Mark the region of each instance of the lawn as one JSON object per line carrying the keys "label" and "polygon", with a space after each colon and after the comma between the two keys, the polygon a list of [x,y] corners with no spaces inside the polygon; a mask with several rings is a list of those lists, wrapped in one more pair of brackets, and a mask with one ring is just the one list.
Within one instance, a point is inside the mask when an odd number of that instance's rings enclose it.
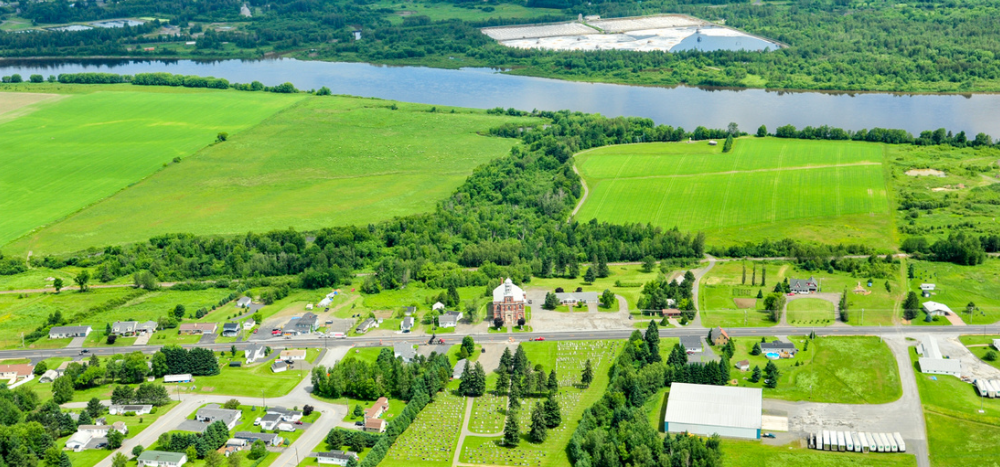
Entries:
{"label": "lawn", "polygon": [[[509,122],[531,122],[526,118],[487,115],[480,110],[437,108],[434,113],[431,106],[349,97],[315,96],[299,100],[295,105],[276,113],[279,104],[292,104],[291,98],[273,97],[274,101],[256,100],[275,95],[268,93],[224,92],[197,94],[198,106],[181,99],[173,104],[194,110],[203,117],[191,119],[211,135],[190,132],[194,150],[211,142],[218,131],[235,131],[239,122],[253,118],[253,123],[272,115],[249,131],[231,135],[228,141],[205,148],[197,154],[154,175],[13,245],[9,250],[53,253],[82,250],[88,247],[141,241],[170,231],[203,234],[233,234],[291,227],[304,230],[340,225],[363,225],[388,218],[432,210],[437,202],[451,194],[478,165],[507,154],[516,139],[481,136],[487,129]],[[156,160],[153,168],[116,184],[115,189],[74,204],[74,211],[150,174],[157,167],[180,153],[182,145],[160,140],[158,147],[171,149],[170,155]],[[15,235],[69,214],[65,209],[57,214],[25,224]],[[239,118],[229,118],[231,102],[252,103],[254,110],[242,111]],[[139,92],[140,99],[123,108],[152,113],[141,105],[148,94]],[[35,129],[32,151],[38,150],[38,140],[48,140],[49,132]],[[227,116],[231,126],[219,127],[207,116]],[[77,140],[80,122],[70,121],[67,125]],[[10,179],[36,183],[33,178],[20,174]],[[33,158],[32,173],[46,173],[38,163]],[[58,191],[61,199],[77,199],[65,191]],[[121,112],[107,112],[108,118],[122,119]],[[24,217],[29,211],[12,201]],[[112,96],[105,105],[122,103]],[[117,140],[116,149],[129,147]],[[91,98],[83,95],[64,102]],[[205,104],[212,112],[202,112]],[[102,141],[109,136],[99,132]]]}
{"label": "lawn", "polygon": [[[913,261],[915,272],[915,278],[910,280],[910,290],[920,293],[919,284],[924,283],[932,283],[937,285],[930,298],[921,298],[921,302],[926,301],[933,301],[945,304],[959,315],[967,324],[978,325],[997,322],[1000,318],[1000,259],[988,258],[985,263],[975,266],[963,266],[947,263],[920,261]],[[979,309],[972,314],[965,312],[967,306],[971,301]]]}
{"label": "lawn", "polygon": [[[227,351],[225,357],[219,357],[220,374],[213,376],[196,376],[194,383],[183,383],[179,384],[181,391],[219,395],[228,395],[254,397],[279,397],[287,394],[300,382],[309,376],[308,372],[300,369],[290,370],[279,373],[273,373],[270,369],[273,358],[268,359],[248,367],[228,367],[230,361],[244,361],[242,352],[237,352],[236,358],[231,358]],[[172,394],[176,389],[174,384],[168,384],[168,389]],[[268,357],[276,357],[276,350]]]}
{"label": "lawn", "polygon": [[[579,286],[584,291],[601,293],[605,290],[610,290],[614,293],[625,298],[630,310],[636,310],[638,301],[643,285],[661,275],[659,268],[647,273],[642,271],[640,265],[609,265],[610,275],[605,278],[597,278],[594,282],[589,284],[584,281],[581,272],[581,277],[572,279],[560,278],[543,278],[533,277],[529,283],[521,285],[525,288],[544,288],[553,292],[557,287],[561,287],[568,292],[575,291]],[[611,310],[598,310],[601,311],[617,311],[619,306],[615,304]],[[622,287],[616,286],[616,282],[622,283]],[[585,271],[586,267],[581,267],[581,271]],[[565,307],[562,311],[568,311]]]}
{"label": "lawn", "polygon": [[725,439],[721,444],[724,455],[722,464],[727,467],[777,467],[798,466],[821,467],[852,467],[859,466],[882,467],[913,467],[917,466],[916,457],[910,454],[864,454],[845,452],[816,451],[791,445],[783,446],[770,446],[757,441],[749,441],[730,439]]}
{"label": "lawn", "polygon": [[[882,166],[883,146],[870,143],[791,140],[772,138],[740,138],[730,154],[723,154],[720,146],[709,146],[707,142],[630,144],[599,148],[577,155],[577,166],[590,188],[590,195],[578,214],[581,222],[593,218],[614,223],[647,222],[667,228],[678,227],[691,231],[705,231],[710,243],[723,245],[772,237],[767,230],[776,226],[791,232],[781,237],[798,237],[790,234],[801,230],[830,241],[866,242],[875,246],[891,246],[891,216]],[[851,223],[849,229],[828,224],[829,219],[859,215],[869,217],[865,223]]]}
{"label": "lawn", "polygon": [[[189,93],[175,92],[167,94],[134,90],[130,92],[97,92],[67,96],[0,125],[0,133],[4,133],[4,150],[0,156],[0,190],[6,194],[0,201],[0,245],[61,219],[114,194],[151,175],[177,157],[184,158],[213,142],[219,132],[236,133],[258,123],[268,116],[302,98],[298,96],[230,91]],[[109,243],[109,239],[97,237],[92,230],[79,230],[63,247],[75,250]],[[114,231],[128,229],[138,211],[119,212],[121,224]],[[34,253],[54,251],[34,242],[23,250],[35,248]],[[147,214],[155,218],[157,208]]]}
{"label": "lawn", "polygon": [[[16,294],[0,294],[0,348],[14,348],[21,346],[21,332],[27,333],[41,325],[49,315],[57,311],[61,313],[64,319],[71,320],[74,316],[87,314],[89,310],[129,293],[129,289],[115,288],[111,289],[94,289],[85,293],[68,291],[58,294],[40,293],[23,296]],[[45,337],[33,344],[38,348],[45,347],[48,342]],[[102,320],[100,331],[104,331]]]}
{"label": "lawn", "polygon": [[992,345],[993,339],[1000,339],[1000,335],[962,335],[960,340],[968,349],[972,353],[985,363],[994,367],[1000,369],[1000,359],[993,361],[986,361],[983,357],[990,351],[998,351]]}
{"label": "lawn", "polygon": [[835,319],[834,304],[826,300],[811,298],[802,298],[788,302],[786,311],[787,313],[787,320],[790,324],[798,326],[825,326],[833,323]]}
{"label": "lawn", "polygon": [[442,3],[425,3],[383,0],[371,4],[371,8],[383,8],[395,10],[395,15],[386,18],[394,24],[401,24],[405,16],[426,16],[435,21],[451,19],[459,19],[467,21],[481,21],[489,19],[510,18],[531,18],[552,15],[562,15],[562,10],[543,8],[529,8],[519,4],[510,4],[504,3],[482,6],[470,5],[457,5]]}
{"label": "lawn", "polygon": [[[777,388],[764,390],[765,397],[787,400],[853,404],[880,404],[896,400],[903,394],[896,361],[889,348],[876,337],[822,337],[812,340],[799,336],[791,336],[791,340],[800,349],[796,357],[775,362],[781,374]],[[737,350],[731,362],[750,359],[750,369],[757,365],[763,370],[768,360],[764,355],[750,356],[749,351],[758,340],[753,338],[736,338]],[[739,379],[739,385],[749,387],[763,387],[763,379],[757,383],[749,382],[750,372],[742,373],[734,369],[731,373],[733,379]],[[808,349],[804,350],[807,339]]]}

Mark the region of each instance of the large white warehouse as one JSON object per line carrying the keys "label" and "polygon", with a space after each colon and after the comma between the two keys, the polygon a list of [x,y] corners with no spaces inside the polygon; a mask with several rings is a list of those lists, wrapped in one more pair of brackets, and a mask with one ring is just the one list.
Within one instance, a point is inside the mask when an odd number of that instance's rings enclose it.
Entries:
{"label": "large white warehouse", "polygon": [[671,433],[686,432],[706,436],[717,434],[724,437],[755,439],[760,439],[762,422],[762,390],[758,388],[748,388],[678,383],[673,383],[670,389],[664,423],[664,431]]}

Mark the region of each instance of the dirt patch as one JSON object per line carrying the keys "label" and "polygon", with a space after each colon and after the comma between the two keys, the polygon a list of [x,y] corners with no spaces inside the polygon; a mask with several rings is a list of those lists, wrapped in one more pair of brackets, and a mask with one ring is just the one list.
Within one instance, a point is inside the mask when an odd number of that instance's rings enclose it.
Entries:
{"label": "dirt patch", "polygon": [[391,319],[393,316],[394,312],[391,310],[379,310],[373,312],[374,316],[379,319]]}
{"label": "dirt patch", "polygon": [[[55,94],[33,93],[2,92],[0,95],[0,115],[11,113],[16,110],[32,104],[50,99],[58,98],[63,96]],[[10,116],[19,116],[19,114]]]}
{"label": "dirt patch", "polygon": [[397,15],[404,17],[411,16],[417,13],[415,11],[411,11],[405,10],[403,11],[399,11],[398,10]]}
{"label": "dirt patch", "polygon": [[755,298],[733,298],[734,301],[738,309],[752,309],[756,307],[756,303],[757,299]]}
{"label": "dirt patch", "polygon": [[956,185],[948,185],[941,187],[931,188],[932,192],[955,191],[967,188],[964,184],[958,184]]}
{"label": "dirt patch", "polygon": [[905,172],[906,175],[911,176],[930,176],[945,177],[946,173],[942,171],[934,169],[912,169]]}

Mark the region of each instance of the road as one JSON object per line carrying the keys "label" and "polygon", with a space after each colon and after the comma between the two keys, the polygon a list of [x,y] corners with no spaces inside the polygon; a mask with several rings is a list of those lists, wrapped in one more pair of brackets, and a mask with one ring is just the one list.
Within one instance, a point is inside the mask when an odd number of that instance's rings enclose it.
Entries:
{"label": "road", "polygon": [[[739,337],[786,335],[805,335],[815,331],[817,336],[853,336],[857,335],[894,336],[902,334],[952,334],[956,332],[954,326],[865,326],[819,327],[774,326],[755,328],[731,328],[727,330],[730,336]],[[507,343],[512,337],[517,341],[526,341],[541,337],[545,340],[560,341],[617,339],[627,339],[634,329],[616,329],[612,330],[597,330],[519,333],[515,334],[479,333],[464,334],[460,333],[441,335],[448,345],[460,342],[465,335],[471,335],[479,343]],[[396,342],[415,342],[422,344],[430,337],[407,334],[395,334],[381,337],[355,337],[343,339],[329,339],[317,337],[306,337],[290,339],[274,338],[253,342],[265,344],[275,349],[296,347],[341,348],[390,345]],[[80,356],[81,349],[56,349],[0,350],[0,359],[69,357]],[[156,345],[108,348],[90,348],[88,352],[99,355],[123,354],[138,351],[151,354],[161,347]],[[666,328],[660,330],[660,337],[704,336],[705,328],[689,326],[681,328]],[[963,334],[1000,334],[1000,324],[981,326],[967,326],[962,329]],[[205,347],[215,351],[228,351],[233,344],[241,351],[249,344],[244,342],[232,344],[212,344],[204,346],[187,344],[182,347]]]}

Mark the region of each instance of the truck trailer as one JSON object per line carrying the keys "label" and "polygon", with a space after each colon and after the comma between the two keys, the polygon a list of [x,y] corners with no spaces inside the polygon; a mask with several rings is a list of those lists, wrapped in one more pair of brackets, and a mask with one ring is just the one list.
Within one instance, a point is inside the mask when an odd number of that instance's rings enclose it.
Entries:
{"label": "truck trailer", "polygon": [[871,444],[866,435],[867,434],[863,432],[859,432],[859,437],[861,442],[862,448],[862,452],[866,453],[870,451],[870,448]]}
{"label": "truck trailer", "polygon": [[854,442],[850,432],[844,432],[845,436],[846,451],[851,452],[855,451],[854,450]]}
{"label": "truck trailer", "polygon": [[831,451],[831,447],[830,432],[827,430],[823,430],[822,437],[823,435],[823,450],[827,451]]}
{"label": "truck trailer", "polygon": [[837,437],[837,451],[842,452],[846,450],[846,444],[844,434],[844,432],[840,431],[836,431]]}
{"label": "truck trailer", "polygon": [[977,391],[981,397],[989,397],[989,390],[985,384],[984,380],[978,379],[974,381]]}
{"label": "truck trailer", "polygon": [[898,432],[894,432],[893,435],[897,443],[899,452],[905,452],[905,443],[900,433]]}
{"label": "truck trailer", "polygon": [[898,446],[893,435],[890,433],[885,433],[884,435],[886,436],[888,443],[889,451],[894,453],[899,451],[898,450]]}

